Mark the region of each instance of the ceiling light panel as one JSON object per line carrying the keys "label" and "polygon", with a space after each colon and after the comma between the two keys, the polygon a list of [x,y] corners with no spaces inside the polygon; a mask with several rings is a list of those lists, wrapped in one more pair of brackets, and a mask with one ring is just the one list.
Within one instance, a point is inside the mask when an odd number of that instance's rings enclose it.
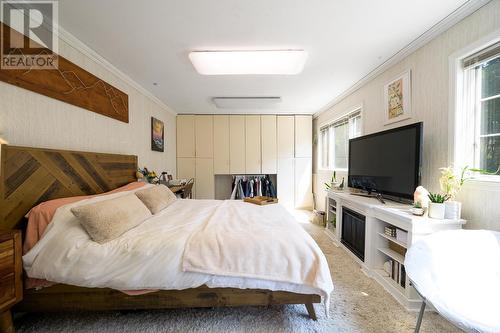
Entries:
{"label": "ceiling light panel", "polygon": [[303,50],[268,50],[252,51],[194,51],[189,54],[190,59],[197,72],[202,75],[295,75],[301,73],[307,58],[307,53]]}
{"label": "ceiling light panel", "polygon": [[267,109],[277,107],[280,102],[281,104],[281,97],[215,97],[212,99],[217,108],[222,109]]}

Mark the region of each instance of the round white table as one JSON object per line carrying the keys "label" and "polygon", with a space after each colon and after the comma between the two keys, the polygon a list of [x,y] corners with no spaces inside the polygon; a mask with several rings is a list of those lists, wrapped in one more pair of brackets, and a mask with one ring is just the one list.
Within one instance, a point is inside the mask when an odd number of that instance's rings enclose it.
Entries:
{"label": "round white table", "polygon": [[405,267],[408,276],[414,286],[423,299],[423,303],[417,321],[415,332],[419,331],[426,304],[432,304],[441,315],[460,328],[468,332],[500,332],[500,233],[486,230],[452,230],[440,232],[427,236],[413,244],[406,254],[405,261]]}

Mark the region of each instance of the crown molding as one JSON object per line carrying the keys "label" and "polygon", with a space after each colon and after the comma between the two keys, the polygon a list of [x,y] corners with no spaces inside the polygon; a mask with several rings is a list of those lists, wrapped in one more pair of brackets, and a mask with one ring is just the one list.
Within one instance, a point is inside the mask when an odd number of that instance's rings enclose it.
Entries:
{"label": "crown molding", "polygon": [[92,60],[113,74],[160,106],[164,110],[174,115],[178,114],[170,108],[162,101],[141,85],[135,81],[129,76],[116,67],[103,57],[79,39],[59,25],[58,28],[58,35],[60,39]]}
{"label": "crown molding", "polygon": [[323,113],[327,111],[351,94],[369,82],[382,73],[422,47],[449,29],[453,26],[491,1],[492,0],[470,0],[465,3],[408,44],[383,63],[374,69],[342,93],[336,97],[330,102],[318,111],[313,114],[313,118],[316,118]]}

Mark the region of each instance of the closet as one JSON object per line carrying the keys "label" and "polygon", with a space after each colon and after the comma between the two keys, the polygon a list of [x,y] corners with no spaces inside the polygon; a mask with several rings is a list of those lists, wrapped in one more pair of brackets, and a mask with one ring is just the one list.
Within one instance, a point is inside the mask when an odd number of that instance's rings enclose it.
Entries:
{"label": "closet", "polygon": [[312,208],[312,116],[306,115],[177,115],[177,178],[195,178],[194,199],[229,199],[232,191],[233,175],[270,175],[280,202],[290,208]]}

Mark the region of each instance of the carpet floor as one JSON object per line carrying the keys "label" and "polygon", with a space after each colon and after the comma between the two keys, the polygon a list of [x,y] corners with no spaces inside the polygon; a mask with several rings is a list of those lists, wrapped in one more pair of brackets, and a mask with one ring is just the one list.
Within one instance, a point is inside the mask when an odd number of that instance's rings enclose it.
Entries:
{"label": "carpet floor", "polygon": [[[104,312],[67,314],[61,313],[39,314],[35,313],[16,316],[14,324],[18,333],[31,332],[114,332],[142,332],[146,333],[161,332],[338,332],[368,332],[372,333],[413,332],[415,325],[417,313],[407,311],[396,301],[376,282],[365,275],[360,268],[343,249],[335,246],[321,228],[309,223],[303,223],[304,227],[320,245],[328,260],[335,288],[332,295],[329,318],[325,317],[323,305],[315,304],[318,321],[310,321],[304,305],[259,307],[221,308]],[[435,313],[426,311],[420,332],[462,332]]]}

